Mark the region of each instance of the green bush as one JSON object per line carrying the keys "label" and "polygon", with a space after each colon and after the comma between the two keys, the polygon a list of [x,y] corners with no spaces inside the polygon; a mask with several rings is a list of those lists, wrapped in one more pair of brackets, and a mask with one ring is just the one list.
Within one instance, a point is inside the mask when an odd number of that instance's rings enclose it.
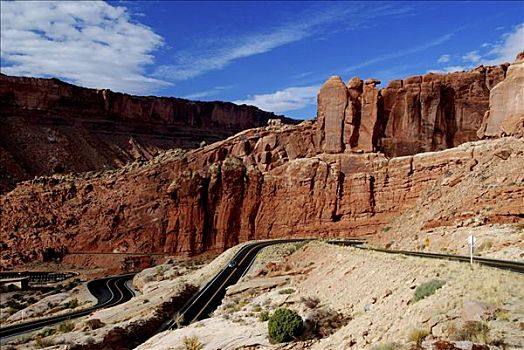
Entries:
{"label": "green bush", "polygon": [[55,345],[53,341],[51,339],[37,338],[35,343],[36,347],[41,349],[49,347]]}
{"label": "green bush", "polygon": [[72,299],[65,304],[65,308],[72,309],[77,308],[79,306],[79,302],[77,298],[73,298],[75,299]]}
{"label": "green bush", "polygon": [[70,332],[75,329],[75,324],[71,321],[63,321],[58,327],[58,332],[61,333],[66,333]]}
{"label": "green bush", "polygon": [[437,290],[441,288],[445,285],[445,281],[435,279],[428,282],[424,283],[420,285],[416,288],[413,300],[413,302],[416,302],[429,296],[433,295],[436,291]]}
{"label": "green bush", "polygon": [[281,308],[282,309],[277,309],[269,319],[268,326],[268,330],[270,339],[278,343],[290,341],[301,333],[303,326],[303,321],[301,317],[294,311],[289,309]]}
{"label": "green bush", "polygon": [[48,327],[45,327],[37,334],[42,337],[47,337],[56,333],[56,329]]}
{"label": "green bush", "polygon": [[289,288],[281,290],[280,289],[279,294],[291,294],[295,292],[296,291],[292,288]]}
{"label": "green bush", "polygon": [[264,322],[269,320],[270,319],[270,315],[268,311],[262,311],[259,315],[258,317],[259,321]]}

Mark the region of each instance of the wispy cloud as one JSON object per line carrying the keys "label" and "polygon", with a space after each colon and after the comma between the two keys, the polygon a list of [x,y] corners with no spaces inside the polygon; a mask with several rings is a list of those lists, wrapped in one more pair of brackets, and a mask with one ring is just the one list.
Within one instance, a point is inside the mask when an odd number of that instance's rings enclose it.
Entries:
{"label": "wispy cloud", "polygon": [[[174,55],[172,64],[162,65],[157,68],[154,75],[176,81],[191,79],[209,71],[222,69],[236,60],[268,52],[280,47],[314,36],[319,37],[342,31],[351,30],[384,16],[401,16],[409,13],[410,9],[405,6],[356,4],[352,3],[335,3],[328,6],[324,5],[315,7],[315,11],[307,11],[272,28],[261,31],[255,31],[248,34],[225,38],[214,38],[214,40],[207,40],[198,46],[186,51],[181,51]],[[343,25],[337,27],[336,23]]]}
{"label": "wispy cloud", "polygon": [[225,86],[216,86],[208,90],[193,93],[183,96],[182,98],[194,100],[197,99],[201,99],[206,97],[215,96],[227,90],[233,89],[232,88],[236,85],[227,85]]}
{"label": "wispy cloud", "polygon": [[2,1],[0,49],[2,73],[11,75],[50,76],[58,77],[70,82],[89,87],[106,88],[133,93],[147,93],[170,84],[160,79],[145,75],[145,67],[153,63],[154,59],[152,53],[163,44],[163,39],[150,28],[132,21],[125,7],[114,7],[102,1],[68,2],[21,2]]}
{"label": "wispy cloud", "polygon": [[513,62],[518,53],[524,50],[524,22],[514,27],[512,31],[507,33],[503,34],[499,42],[495,43],[489,51],[482,58],[481,63],[487,65],[492,65],[507,62]]}
{"label": "wispy cloud", "polygon": [[474,63],[474,64],[479,62],[481,59],[482,58],[477,50],[473,51],[471,51],[466,54],[462,56],[462,58],[464,61]]}
{"label": "wispy cloud", "polygon": [[301,109],[305,107],[316,103],[316,98],[320,85],[311,85],[313,86],[291,87],[271,93],[248,96],[248,99],[232,101],[237,104],[244,104],[256,106],[263,110],[278,113]]}
{"label": "wispy cloud", "polygon": [[[459,71],[469,70],[479,65],[496,65],[508,62],[513,62],[518,53],[524,50],[524,22],[512,28],[512,31],[503,34],[497,42],[493,43],[483,43],[479,49],[467,52],[461,56],[462,61],[440,68],[430,70],[427,72],[436,72],[445,73]],[[448,61],[439,63],[450,63]]]}
{"label": "wispy cloud", "polygon": [[359,69],[374,65],[382,62],[416,53],[424,51],[428,49],[442,44],[451,39],[454,33],[448,33],[437,38],[429,42],[415,46],[410,48],[404,49],[399,50],[394,53],[384,55],[371,59],[365,61],[359,64],[344,69],[341,71],[345,73],[354,72]]}
{"label": "wispy cloud", "polygon": [[445,63],[450,61],[450,57],[452,57],[448,54],[443,54],[445,55],[441,55],[437,61],[439,63]]}

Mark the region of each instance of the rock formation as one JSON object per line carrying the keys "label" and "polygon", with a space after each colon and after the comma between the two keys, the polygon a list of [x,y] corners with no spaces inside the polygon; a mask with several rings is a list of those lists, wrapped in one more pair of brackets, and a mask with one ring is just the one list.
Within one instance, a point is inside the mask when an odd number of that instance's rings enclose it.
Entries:
{"label": "rock formation", "polygon": [[[323,151],[329,153],[358,151],[371,152],[380,151],[391,157],[447,149],[468,141],[477,140],[477,131],[489,106],[490,89],[504,79],[507,65],[493,67],[479,67],[471,71],[446,74],[430,74],[391,81],[385,89],[375,87],[381,82],[375,79],[369,79],[364,82],[357,77],[350,79],[345,90],[341,78],[331,77],[321,88],[318,99],[318,121],[319,133]],[[505,96],[510,96],[505,92],[500,92]],[[515,105],[515,110],[523,109]],[[511,71],[515,71],[519,68],[515,67]]]}
{"label": "rock formation", "polygon": [[107,90],[86,89],[62,82],[56,79],[25,78],[0,75],[0,193],[13,188],[18,181],[31,179],[35,176],[115,168],[136,159],[150,159],[160,151],[177,147],[186,148],[195,148],[203,141],[210,143],[223,139],[244,129],[265,125],[270,118],[278,118],[272,113],[264,112],[252,106],[238,106],[231,103],[217,102],[197,102],[174,98],[132,96]]}
{"label": "rock formation", "polygon": [[[351,79],[346,86],[339,77],[331,77],[319,92],[318,120],[289,126],[272,121],[268,127],[249,129],[223,141],[190,151],[175,150],[160,154],[148,162],[140,161],[116,170],[72,176],[42,177],[19,184],[14,190],[0,197],[0,241],[3,247],[0,260],[3,267],[80,252],[108,252],[186,254],[193,255],[208,251],[218,252],[245,240],[284,237],[340,237],[372,235],[415,203],[418,197],[458,169],[472,169],[480,156],[503,157],[519,153],[521,146],[512,147],[509,151],[500,153],[500,145],[487,141],[452,147],[475,138],[477,129],[488,106],[489,91],[504,77],[505,65],[446,75],[430,74],[392,82],[384,90],[377,89],[378,80]],[[491,222],[522,222],[524,214],[514,203],[522,199],[522,192],[501,188],[479,202],[483,207],[505,205],[518,209],[495,212]],[[449,180],[447,184],[453,187],[458,182]],[[445,149],[439,152],[416,153]],[[520,145],[521,140],[511,139]]]}
{"label": "rock formation", "polygon": [[503,135],[517,135],[524,136],[524,51],[517,56],[516,60],[507,70],[506,78],[492,88],[489,103],[489,111],[486,112],[484,120],[481,127],[478,132],[479,138],[488,137],[495,137]]}

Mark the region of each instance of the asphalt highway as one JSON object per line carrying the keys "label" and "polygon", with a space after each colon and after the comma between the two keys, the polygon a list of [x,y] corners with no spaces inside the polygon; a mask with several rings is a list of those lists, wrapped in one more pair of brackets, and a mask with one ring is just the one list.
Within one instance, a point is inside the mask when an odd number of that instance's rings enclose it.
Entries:
{"label": "asphalt highway", "polygon": [[[256,256],[261,249],[274,244],[307,241],[306,239],[290,239],[286,240],[275,240],[248,244],[241,248],[234,257],[230,260],[229,264],[225,267],[208,283],[199,291],[183,306],[174,319],[166,326],[162,329],[174,329],[180,326],[189,324],[208,317],[211,312],[216,309],[225,295],[227,287],[236,283],[249,269],[254,261]],[[350,245],[361,244],[363,241],[353,240],[336,241],[344,245]]]}
{"label": "asphalt highway", "polygon": [[[428,258],[440,259],[464,262],[470,262],[470,256],[458,255],[420,252],[414,251],[392,250],[380,249],[357,246],[358,248],[394,254],[398,254],[421,257]],[[520,273],[524,273],[524,263],[522,262],[504,260],[485,258],[473,256],[473,262],[482,265],[488,266]]]}
{"label": "asphalt highway", "polygon": [[[230,260],[229,264],[225,267],[207,284],[186,303],[177,314],[175,318],[161,330],[174,329],[180,326],[189,324],[207,317],[220,303],[225,294],[227,287],[236,283],[247,271],[253,262],[257,254],[262,248],[275,244],[292,242],[305,241],[305,239],[294,239],[292,240],[276,240],[249,244],[240,249],[238,253]],[[350,245],[363,249],[378,251],[395,254],[409,255],[428,258],[433,258],[469,262],[469,257],[465,256],[419,252],[407,251],[399,251],[368,248],[361,245],[366,242],[359,240],[331,240],[327,243],[346,246]],[[474,257],[474,262],[483,265],[524,273],[524,263],[493,259]]]}
{"label": "asphalt highway", "polygon": [[0,327],[0,340],[4,340],[4,338],[31,332],[44,327],[53,325],[68,320],[88,315],[92,312],[99,309],[116,305],[127,302],[134,296],[134,292],[127,286],[126,282],[133,278],[134,274],[125,274],[127,275],[114,276],[95,280],[88,282],[87,286],[89,290],[98,300],[97,304],[89,308],[61,315],[13,325],[5,327]]}

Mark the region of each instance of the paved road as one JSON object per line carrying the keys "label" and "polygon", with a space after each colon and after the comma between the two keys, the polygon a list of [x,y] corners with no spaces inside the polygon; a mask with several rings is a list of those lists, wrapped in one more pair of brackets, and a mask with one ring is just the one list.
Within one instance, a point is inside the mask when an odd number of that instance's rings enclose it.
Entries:
{"label": "paved road", "polygon": [[[254,261],[257,254],[260,250],[268,246],[276,244],[305,241],[305,239],[290,239],[286,240],[277,240],[247,244],[239,250],[235,256],[230,260],[229,264],[225,267],[207,284],[188,301],[177,314],[175,319],[162,329],[175,328],[182,325],[186,325],[201,319],[207,318],[212,311],[216,309],[221,302],[225,294],[227,287],[236,283],[249,269]],[[343,240],[339,244],[349,245],[360,244],[363,241],[355,240]]]}
{"label": "paved road", "polygon": [[[430,258],[457,261],[470,263],[470,256],[432,253],[420,252],[414,251],[392,250],[381,249],[373,248],[369,248],[362,246],[357,246],[358,248],[388,253]],[[524,263],[522,262],[503,260],[478,257],[473,255],[473,262],[482,265],[493,267],[500,269],[508,270],[520,273],[524,273]]]}
{"label": "paved road", "polygon": [[[179,326],[186,325],[207,317],[221,302],[227,287],[236,283],[247,271],[253,262],[257,254],[261,249],[270,245],[282,243],[304,241],[304,239],[296,239],[292,240],[279,240],[249,244],[240,249],[227,266],[222,269],[217,275],[188,301],[177,314],[174,319],[161,330],[170,329],[174,329]],[[327,243],[346,246],[350,245],[363,249],[379,251],[388,253],[409,255],[430,258],[434,258],[469,262],[470,257],[464,256],[406,251],[398,251],[368,248],[361,245],[366,242],[360,240],[331,240]],[[517,272],[524,273],[524,263],[501,260],[474,257],[474,262],[484,265]]]}
{"label": "paved road", "polygon": [[134,296],[134,292],[126,285],[127,281],[133,278],[134,274],[127,274],[125,275],[116,276],[90,281],[87,285],[88,289],[98,300],[97,304],[89,308],[74,312],[62,315],[5,327],[0,327],[0,339],[3,340],[8,337],[30,332],[48,326],[54,325],[63,321],[87,315],[98,309],[117,305],[128,301]]}

